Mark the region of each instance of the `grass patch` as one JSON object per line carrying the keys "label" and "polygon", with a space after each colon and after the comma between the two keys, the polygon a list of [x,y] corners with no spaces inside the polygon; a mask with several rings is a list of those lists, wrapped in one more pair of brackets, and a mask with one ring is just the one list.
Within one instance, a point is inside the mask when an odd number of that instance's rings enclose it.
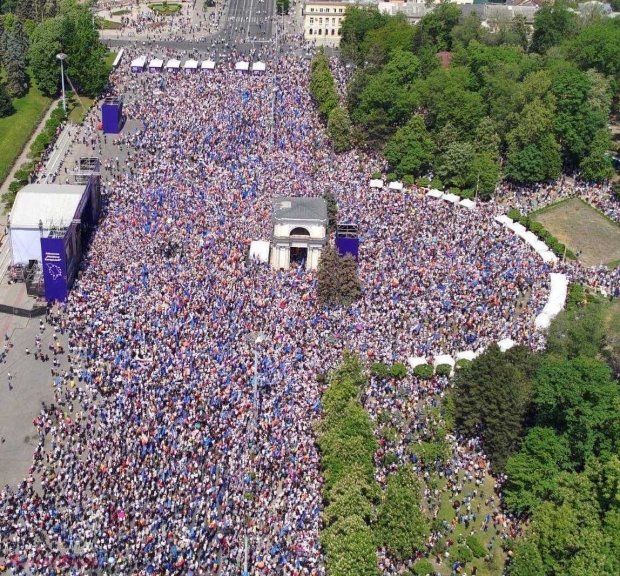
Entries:
{"label": "grass patch", "polygon": [[614,262],[620,259],[620,226],[580,199],[572,198],[567,200],[533,213],[529,214],[530,219],[539,222],[561,242],[575,252],[581,250],[581,261],[587,266],[592,266],[607,262]]}
{"label": "grass patch", "polygon": [[120,29],[124,26],[122,23],[110,20],[105,19],[101,17],[95,17],[96,26],[98,29],[109,30],[113,30]]}
{"label": "grass patch", "polygon": [[132,13],[131,12],[131,10],[127,9],[122,9],[112,12],[113,17],[114,16],[121,16]]}
{"label": "grass patch", "polygon": [[620,259],[616,260],[615,260],[606,264],[605,265],[611,269],[616,268],[619,266],[620,266]]}
{"label": "grass patch", "polygon": [[50,98],[45,97],[33,82],[28,92],[24,97],[12,100],[16,111],[13,115],[0,119],[0,166],[0,183],[4,182],[17,158],[18,158],[33,132],[45,114],[52,101]]}
{"label": "grass patch", "polygon": [[94,99],[84,96],[80,96],[80,99],[84,107],[84,109],[78,100],[75,96],[68,107],[68,119],[72,122],[79,124],[83,121],[86,113],[91,107],[94,101]]}
{"label": "grass patch", "polygon": [[150,8],[157,13],[161,15],[171,15],[176,13],[181,10],[181,4],[174,3],[170,3],[166,4],[162,3],[160,4],[149,4],[149,8]]}

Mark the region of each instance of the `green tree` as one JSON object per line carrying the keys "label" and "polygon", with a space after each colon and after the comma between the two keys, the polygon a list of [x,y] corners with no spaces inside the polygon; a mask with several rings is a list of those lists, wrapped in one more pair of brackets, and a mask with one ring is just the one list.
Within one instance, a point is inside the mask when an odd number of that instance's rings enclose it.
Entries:
{"label": "green tree", "polygon": [[323,198],[326,203],[328,218],[328,231],[332,232],[336,229],[338,210],[338,206],[335,198],[333,194],[330,190],[326,190],[323,194]]}
{"label": "green tree", "polygon": [[500,178],[499,166],[497,161],[487,153],[476,154],[473,161],[466,186],[472,188],[481,199],[486,200],[490,199],[493,195]]}
{"label": "green tree", "polygon": [[376,559],[376,551],[373,538],[370,529],[363,519],[358,516],[350,516],[345,519],[336,522],[323,532],[321,540],[326,553],[326,567],[330,576],[380,576]]}
{"label": "green tree", "polygon": [[290,13],[289,12],[290,6],[290,0],[277,0],[276,2],[276,6],[277,14],[281,15]]}
{"label": "green tree", "polygon": [[336,106],[328,113],[327,133],[331,140],[335,152],[344,152],[350,150],[352,146],[351,137],[351,123],[345,111],[340,106]]}
{"label": "green tree", "polygon": [[581,176],[583,180],[590,182],[601,182],[609,180],[614,176],[615,172],[612,165],[611,157],[608,152],[611,147],[611,136],[608,129],[603,129],[598,131],[590,145],[588,153],[583,159],[580,164]]}
{"label": "green tree", "polygon": [[461,15],[460,23],[452,29],[452,44],[460,44],[466,48],[473,40],[479,41],[483,34],[483,30],[481,20],[477,12],[472,12],[463,18]]}
{"label": "green tree", "polygon": [[573,36],[577,30],[577,16],[570,10],[565,2],[557,1],[552,4],[547,2],[537,11],[534,20],[534,28],[531,47],[532,51],[543,54],[550,48],[560,44],[565,40]]}
{"label": "green tree", "polygon": [[362,44],[367,33],[372,30],[380,28],[385,25],[388,17],[380,13],[378,9],[374,6],[360,7],[356,6],[352,6],[347,8],[345,17],[342,23],[341,30],[341,40],[340,45],[341,53],[344,59],[362,65],[366,56],[362,50]]}
{"label": "green tree", "polygon": [[432,140],[421,117],[413,116],[406,125],[398,129],[386,145],[384,154],[390,165],[391,169],[400,177],[409,174],[417,177],[428,170],[433,159],[434,145]]}
{"label": "green tree", "polygon": [[475,158],[475,150],[472,144],[465,142],[455,142],[449,145],[445,153],[438,158],[433,170],[441,180],[444,185],[465,188],[471,183],[472,177],[472,168]]}
{"label": "green tree", "polygon": [[392,475],[388,478],[385,498],[378,509],[375,533],[378,543],[383,546],[398,559],[405,560],[413,557],[416,553],[425,549],[425,539],[428,535],[429,529],[428,521],[422,513],[419,506],[420,494],[420,487],[418,479],[410,466],[399,468],[397,473]]}
{"label": "green tree", "polygon": [[513,180],[520,183],[531,183],[544,181],[546,176],[546,168],[544,158],[538,147],[534,145],[527,145],[524,149],[509,153],[506,169],[506,174]]}
{"label": "green tree", "polygon": [[532,381],[535,359],[524,347],[516,347],[503,353],[494,344],[473,361],[467,370],[458,370],[455,377],[454,401],[456,428],[467,436],[484,436],[486,449],[495,470],[502,470],[508,457],[517,450],[524,429],[526,417],[530,408],[532,392]]}
{"label": "green tree", "polygon": [[23,96],[27,90],[26,61],[26,55],[28,48],[28,39],[23,28],[22,21],[18,19],[14,23],[11,30],[6,36],[6,49],[3,60],[6,71],[6,85],[9,95],[14,98]]}
{"label": "green tree", "polygon": [[328,501],[323,513],[324,522],[327,526],[351,516],[360,516],[366,524],[370,524],[375,518],[375,506],[379,501],[381,491],[376,483],[369,482],[362,471],[353,468],[348,474],[335,483],[327,495]]}
{"label": "green tree", "polygon": [[4,117],[9,116],[14,113],[15,110],[13,106],[12,101],[7,91],[6,86],[3,82],[0,82],[0,118]]}
{"label": "green tree", "polygon": [[508,572],[509,576],[542,576],[546,574],[542,559],[536,543],[525,539],[518,542],[514,551],[514,558],[508,566]]}
{"label": "green tree", "polygon": [[333,77],[330,69],[328,60],[324,52],[319,52],[314,58],[311,65],[310,80],[310,91],[316,103],[320,113],[327,120],[331,111],[338,106],[338,98]]}
{"label": "green tree", "polygon": [[571,460],[577,469],[582,468],[590,456],[610,455],[616,440],[608,436],[608,431],[616,429],[619,416],[615,409],[616,403],[620,395],[617,382],[612,381],[609,367],[605,363],[595,359],[579,357],[568,360],[549,357],[543,362],[536,376],[534,400],[537,425],[554,427],[566,440],[571,450]]}
{"label": "green tree", "polygon": [[339,298],[338,259],[338,255],[335,248],[328,245],[323,248],[319,258],[317,274],[317,288],[318,302],[320,306],[333,305],[337,303]]}
{"label": "green tree", "polygon": [[558,437],[553,428],[534,427],[530,429],[524,440],[520,451],[508,459],[505,470],[508,480],[504,488],[505,502],[512,511],[518,514],[530,513],[557,490],[557,478],[559,473],[570,468],[570,452],[566,438]]}
{"label": "green tree", "polygon": [[399,15],[387,18],[383,26],[369,30],[365,35],[360,47],[361,53],[365,55],[366,60],[372,65],[380,66],[386,64],[391,54],[396,51],[406,52],[410,51],[413,40],[414,28],[408,21],[404,14],[397,14]]}
{"label": "green tree", "polygon": [[351,254],[346,254],[340,259],[339,268],[339,303],[347,307],[360,298],[362,294],[362,283],[357,272],[357,263]]}
{"label": "green tree", "polygon": [[29,62],[38,87],[45,95],[52,96],[57,94],[60,83],[60,67],[56,55],[63,51],[62,38],[63,21],[62,16],[45,20],[35,29],[29,51]]}
{"label": "green tree", "polygon": [[487,116],[481,120],[476,130],[474,141],[475,150],[477,154],[486,154],[494,160],[498,160],[500,156],[500,149],[501,139],[497,132],[495,124],[493,120]]}
{"label": "green tree", "polygon": [[458,25],[461,18],[461,11],[455,4],[447,2],[439,4],[432,12],[425,15],[414,28],[415,32],[413,40],[413,46],[416,53],[425,48],[434,48],[435,52],[445,50],[450,51],[452,48],[452,31]]}

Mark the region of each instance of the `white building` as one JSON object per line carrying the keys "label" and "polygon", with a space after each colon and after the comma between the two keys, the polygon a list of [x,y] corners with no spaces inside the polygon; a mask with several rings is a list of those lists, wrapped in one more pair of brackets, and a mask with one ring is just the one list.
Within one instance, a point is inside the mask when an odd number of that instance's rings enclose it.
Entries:
{"label": "white building", "polygon": [[273,221],[274,227],[271,242],[271,266],[275,269],[289,269],[292,264],[304,264],[307,269],[317,269],[320,251],[327,242],[327,234],[328,218],[325,200],[321,198],[280,197],[273,200]]}

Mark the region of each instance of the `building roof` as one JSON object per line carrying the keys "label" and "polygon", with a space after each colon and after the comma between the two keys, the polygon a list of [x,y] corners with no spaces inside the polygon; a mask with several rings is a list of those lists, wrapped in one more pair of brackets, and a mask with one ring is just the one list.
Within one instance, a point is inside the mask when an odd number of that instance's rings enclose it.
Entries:
{"label": "building roof", "polygon": [[85,186],[77,185],[43,184],[31,184],[26,186],[18,192],[10,216],[10,224],[12,228],[38,228],[40,220],[46,230],[53,225],[57,226],[61,224],[68,226],[74,218],[76,212],[85,190]]}
{"label": "building roof", "polygon": [[273,200],[273,217],[277,220],[307,220],[314,221],[318,220],[327,222],[327,208],[325,200],[321,198],[293,197],[278,197]]}

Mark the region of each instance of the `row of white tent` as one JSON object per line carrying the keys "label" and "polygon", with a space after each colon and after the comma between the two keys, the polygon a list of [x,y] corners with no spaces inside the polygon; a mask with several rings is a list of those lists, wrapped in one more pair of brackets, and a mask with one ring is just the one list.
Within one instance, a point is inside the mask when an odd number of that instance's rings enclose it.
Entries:
{"label": "row of white tent", "polygon": [[[164,64],[163,60],[159,58],[155,58],[148,62],[148,67],[146,56],[141,56],[130,63],[131,71],[137,73],[142,72],[147,68],[149,72],[159,72],[163,70],[171,71],[181,69],[190,71],[203,70],[213,70],[216,66],[216,62],[212,60],[197,61],[191,58],[182,64],[180,60],[174,58],[170,59]],[[259,61],[253,62],[251,66],[249,62],[245,61],[235,63],[235,70],[243,72],[266,72],[266,63]]]}
{"label": "row of white tent", "polygon": [[[457,195],[450,193],[445,193],[435,189],[431,189],[426,195],[432,198],[442,199],[442,200],[465,207],[472,210],[476,205],[475,202],[469,199],[462,199]],[[371,179],[368,185],[372,188],[380,189],[385,187],[383,179]],[[394,181],[388,184],[387,188],[391,190],[402,190],[404,186],[402,182]]]}
{"label": "row of white tent", "polygon": [[[550,290],[548,299],[542,311],[535,319],[535,328],[543,330],[548,328],[552,319],[560,313],[564,307],[568,292],[568,279],[565,274],[557,273],[550,273]],[[521,224],[511,219],[505,215],[495,217],[496,221],[513,232],[532,247],[545,263],[555,264],[559,258],[550,250],[546,243],[539,239],[533,232],[529,231]]]}
{"label": "row of white tent", "polygon": [[[458,352],[453,356],[446,354],[439,355],[434,357],[432,365],[435,370],[442,365],[449,365],[452,369],[452,373],[453,375],[456,364],[461,360],[473,361],[477,357],[484,352],[485,348],[481,348],[477,351],[469,350]],[[419,357],[412,357],[408,358],[408,363],[412,370],[421,365],[428,365],[427,357]],[[506,338],[497,343],[501,352],[505,352],[515,346],[516,342],[510,338]]]}

